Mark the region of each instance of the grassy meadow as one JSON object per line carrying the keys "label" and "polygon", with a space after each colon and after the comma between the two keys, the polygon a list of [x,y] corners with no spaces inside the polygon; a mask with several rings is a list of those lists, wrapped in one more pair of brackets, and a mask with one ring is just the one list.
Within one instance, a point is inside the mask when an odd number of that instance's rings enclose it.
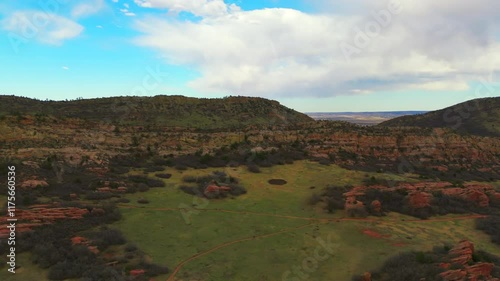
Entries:
{"label": "grassy meadow", "polygon": [[[261,169],[262,173],[249,173],[245,167],[178,171],[171,169],[165,171],[172,174],[171,179],[165,179],[166,187],[152,189],[148,192],[126,195],[132,202],[119,205],[124,218],[115,224],[128,238],[151,257],[155,263],[167,265],[171,270],[178,269],[173,280],[168,275],[162,276],[156,280],[211,281],[226,280],[292,280],[299,275],[292,274],[286,279],[284,273],[296,267],[310,269],[302,272],[311,280],[350,280],[351,276],[379,267],[386,258],[401,251],[416,250],[430,250],[433,246],[457,242],[462,239],[468,239],[474,242],[478,248],[500,255],[500,247],[490,243],[487,235],[474,229],[474,220],[452,219],[458,216],[445,216],[445,221],[418,221],[411,217],[393,213],[385,217],[365,220],[342,220],[346,215],[343,211],[328,215],[319,207],[310,207],[306,200],[314,193],[320,193],[326,184],[361,184],[364,178],[372,176],[394,180],[416,181],[413,175],[401,176],[346,170],[334,165],[326,166],[308,161],[299,161],[294,164]],[[249,193],[238,197],[214,200],[207,200],[186,194],[178,189],[184,175],[205,175],[216,170],[222,170],[241,181]],[[320,247],[318,240],[329,241],[334,251],[326,260],[318,261],[313,260],[315,248]],[[270,185],[267,181],[274,178],[287,180],[287,184],[280,186]],[[149,199],[149,204],[135,203],[140,198]],[[132,174],[142,174],[142,171],[133,171]]]}

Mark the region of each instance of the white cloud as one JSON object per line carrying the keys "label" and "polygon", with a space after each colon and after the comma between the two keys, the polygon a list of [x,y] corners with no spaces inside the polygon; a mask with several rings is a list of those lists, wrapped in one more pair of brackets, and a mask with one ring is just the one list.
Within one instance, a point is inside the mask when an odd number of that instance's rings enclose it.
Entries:
{"label": "white cloud", "polygon": [[101,25],[97,25],[96,28],[102,29],[103,27]]}
{"label": "white cloud", "polygon": [[88,0],[77,5],[72,9],[71,13],[72,17],[77,18],[86,17],[97,13],[101,11],[105,6],[104,0]]}
{"label": "white cloud", "polygon": [[62,66],[62,69],[65,70],[69,70],[69,67],[65,66]]}
{"label": "white cloud", "polygon": [[[204,18],[199,22],[184,22],[158,17],[145,18],[136,22],[136,28],[144,34],[135,40],[137,44],[158,50],[169,63],[195,67],[203,75],[189,84],[202,92],[208,91],[272,97],[283,96],[328,96],[344,94],[355,94],[389,90],[460,91],[469,89],[469,82],[500,68],[500,43],[498,37],[500,18],[495,16],[500,7],[500,1],[492,0],[461,1],[401,0],[401,13],[391,14],[389,23],[362,48],[348,60],[341,48],[341,43],[356,46],[355,39],[360,36],[355,27],[364,30],[370,24],[378,24],[372,13],[387,9],[387,1],[338,0],[344,5],[343,10],[333,9],[321,14],[308,14],[290,9],[267,9],[231,12],[228,6],[221,1],[193,0],[134,0],[139,5],[145,7],[166,8],[172,11],[189,11]],[[331,7],[333,1],[315,1]],[[208,3],[216,3],[217,9],[207,9]]]}
{"label": "white cloud", "polygon": [[136,16],[136,14],[132,12],[131,12],[127,9],[123,8],[125,9],[120,9],[120,13],[121,11],[124,15],[129,16]]}
{"label": "white cloud", "polygon": [[213,17],[222,16],[227,14],[231,12],[239,11],[241,9],[235,4],[228,5],[222,0],[133,0],[136,4],[142,7],[151,8],[164,8],[170,10],[168,11],[173,13],[184,12],[189,12],[197,16],[204,17]]}
{"label": "white cloud", "polygon": [[84,29],[84,27],[69,19],[58,15],[37,11],[20,11],[12,13],[9,17],[4,19],[1,23],[2,28],[10,32],[10,35],[20,40],[27,41],[34,39],[44,44],[57,45],[61,45],[63,41],[79,36]]}
{"label": "white cloud", "polygon": [[128,9],[129,8],[129,4],[127,3],[125,3],[122,5]]}

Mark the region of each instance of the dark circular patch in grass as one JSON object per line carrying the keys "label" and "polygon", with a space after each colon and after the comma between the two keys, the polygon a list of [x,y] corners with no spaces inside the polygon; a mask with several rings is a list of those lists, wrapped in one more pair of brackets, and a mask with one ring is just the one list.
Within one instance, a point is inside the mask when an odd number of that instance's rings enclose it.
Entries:
{"label": "dark circular patch in grass", "polygon": [[267,182],[270,184],[275,185],[284,185],[288,182],[286,180],[280,179],[271,179]]}

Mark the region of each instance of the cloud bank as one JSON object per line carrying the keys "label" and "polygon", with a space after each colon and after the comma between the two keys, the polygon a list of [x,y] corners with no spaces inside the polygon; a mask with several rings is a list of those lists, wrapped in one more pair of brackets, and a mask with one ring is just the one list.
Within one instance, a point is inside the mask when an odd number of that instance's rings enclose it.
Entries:
{"label": "cloud bank", "polygon": [[[321,8],[321,12],[308,14],[297,10],[276,8],[244,11],[234,4],[229,5],[220,0],[134,0],[140,7],[166,10],[165,16],[144,17],[135,21],[135,28],[142,34],[134,40],[136,44],[157,50],[167,62],[179,65],[188,65],[198,70],[202,75],[190,83],[191,87],[203,92],[225,93],[274,97],[314,96],[318,97],[386,91],[424,90],[429,91],[455,91],[468,90],[470,82],[500,68],[500,19],[495,15],[500,8],[500,2],[492,0],[463,1],[441,0],[362,1],[358,0],[324,1],[312,0],[313,4]],[[198,21],[180,21],[166,14],[186,12],[202,18]]]}

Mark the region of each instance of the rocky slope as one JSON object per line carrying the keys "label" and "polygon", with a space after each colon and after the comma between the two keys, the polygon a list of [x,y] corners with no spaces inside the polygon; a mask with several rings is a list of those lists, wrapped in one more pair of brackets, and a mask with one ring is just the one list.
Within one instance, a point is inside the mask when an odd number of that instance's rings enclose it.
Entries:
{"label": "rocky slope", "polygon": [[281,125],[312,121],[313,119],[303,114],[283,106],[276,101],[261,98],[245,97],[228,97],[220,99],[200,99],[181,96],[129,97],[119,97],[65,101],[42,101],[12,96],[0,96],[0,115],[32,115],[42,119],[47,116],[53,116],[69,118],[76,118],[93,121],[98,121],[111,124],[121,124],[143,126],[181,127],[186,128],[213,129],[222,129],[237,128],[249,125],[261,125],[268,124]]}
{"label": "rocky slope", "polygon": [[450,128],[460,133],[487,136],[491,136],[500,137],[500,97],[491,98],[475,99],[446,108],[420,115],[408,116],[403,116],[383,122],[379,126],[393,127],[410,126],[414,126],[432,128]]}

